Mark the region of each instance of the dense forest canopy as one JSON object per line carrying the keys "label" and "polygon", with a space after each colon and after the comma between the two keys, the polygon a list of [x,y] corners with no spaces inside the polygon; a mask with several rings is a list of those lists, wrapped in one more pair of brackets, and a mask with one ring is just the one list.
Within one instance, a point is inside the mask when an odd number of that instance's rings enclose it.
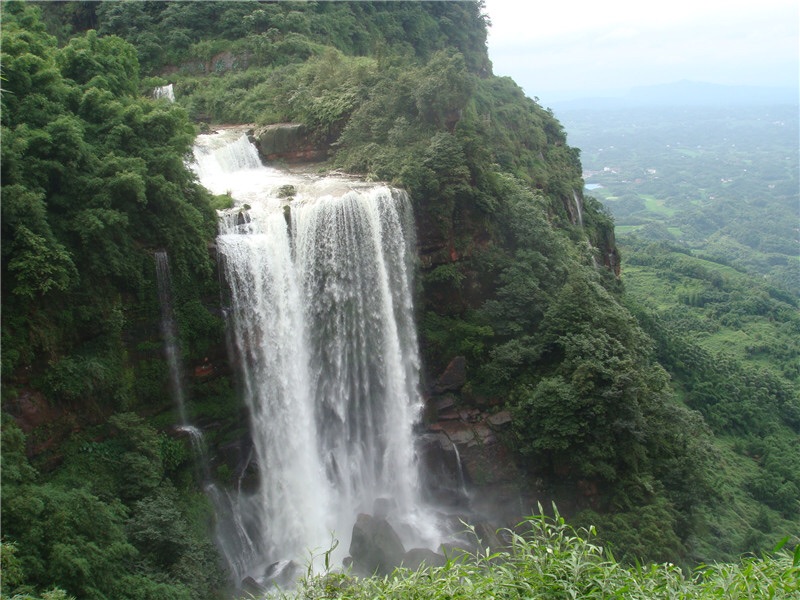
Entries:
{"label": "dense forest canopy", "polygon": [[[562,125],[508,78],[494,77],[486,50],[487,20],[481,2],[75,2],[33,4],[2,3],[3,593],[57,598],[60,590],[79,598],[224,598],[226,584],[211,540],[209,506],[195,481],[189,444],[170,427],[175,423],[161,351],[153,252],[169,251],[183,358],[188,365],[210,356],[219,365],[226,363],[219,285],[209,245],[215,236],[215,198],[198,185],[186,163],[195,134],[213,123],[303,123],[331,153],[322,168],[344,170],[407,188],[413,200],[420,242],[419,322],[423,356],[431,378],[456,355],[467,358],[467,381],[456,399],[459,404],[507,409],[513,417],[506,444],[530,481],[540,481],[569,506],[576,523],[594,523],[619,558],[694,563],[767,548],[798,525],[796,449],[800,410],[796,382],[727,367],[629,302],[619,277],[612,219],[597,200],[584,196],[579,151],[569,146]],[[209,447],[218,452],[242,433],[241,407],[226,367],[215,378],[190,384],[191,417],[210,426]],[[724,479],[744,508],[724,522],[710,517],[730,499],[719,488],[715,464],[745,450],[765,459]],[[154,86],[173,84],[177,102],[151,98]],[[231,468],[221,459],[215,475],[222,485],[232,484]],[[582,485],[597,490],[592,506],[575,500]],[[746,522],[723,532],[737,518]]]}

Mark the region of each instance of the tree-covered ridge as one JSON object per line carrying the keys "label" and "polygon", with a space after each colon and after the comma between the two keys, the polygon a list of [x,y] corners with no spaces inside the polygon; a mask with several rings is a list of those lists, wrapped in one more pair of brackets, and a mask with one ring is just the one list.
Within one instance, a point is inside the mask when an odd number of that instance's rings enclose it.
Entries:
{"label": "tree-covered ridge", "polygon": [[[87,32],[59,48],[39,20],[39,9],[23,3],[2,3],[2,194],[2,359],[3,391],[2,474],[3,595],[34,594],[56,587],[80,598],[190,598],[220,587],[222,579],[206,528],[205,501],[193,490],[192,476],[181,478],[189,459],[183,441],[171,439],[130,411],[153,412],[168,403],[161,357],[147,348],[158,316],[153,251],[168,247],[172,259],[182,321],[193,340],[188,353],[203,353],[209,338],[219,337],[219,321],[200,305],[199,296],[214,283],[207,242],[216,229],[208,193],[197,184],[184,164],[195,130],[183,109],[139,96],[139,66],[135,49],[120,38]],[[24,436],[5,410],[24,411],[26,406],[42,412],[42,421],[26,445]],[[28,464],[27,453],[40,460],[37,469]]]}
{"label": "tree-covered ridge", "polygon": [[[405,153],[415,153],[438,130],[464,119],[464,110],[472,110],[471,128],[483,124],[475,133],[490,137],[491,144],[481,144],[496,156],[482,156],[544,187],[551,176],[566,180],[561,191],[570,195],[581,174],[576,151],[567,147],[563,130],[557,120],[531,100],[509,79],[491,77],[491,67],[486,50],[487,22],[481,2],[139,2],[71,3],[46,7],[54,32],[66,37],[71,30],[93,27],[102,35],[119,35],[136,46],[142,70],[152,84],[169,81],[175,84],[177,97],[193,118],[220,123],[268,123],[294,120],[310,126],[320,138],[361,147],[369,142],[391,147],[416,141]],[[369,146],[361,160],[354,156],[338,161],[340,165],[385,178],[398,177],[403,163],[395,156],[382,157],[387,166],[371,168],[364,162],[374,148]],[[346,124],[351,132],[338,140]]]}
{"label": "tree-covered ridge", "polygon": [[[716,471],[712,505],[717,507],[705,517],[709,527],[718,531],[715,548],[738,552],[757,546],[765,548],[783,532],[796,531],[800,523],[800,463],[797,459],[800,440],[800,396],[798,392],[800,349],[797,342],[800,322],[796,299],[788,292],[710,259],[695,256],[684,248],[666,242],[650,243],[633,236],[623,248],[627,257],[627,301],[655,342],[658,359],[671,375],[676,395],[701,414],[714,434],[720,468]],[[738,527],[729,526],[730,522],[745,522]]]}
{"label": "tree-covered ridge", "polygon": [[[122,297],[148,293],[153,280],[152,250],[169,247],[179,279],[208,279],[213,269],[205,244],[215,230],[215,217],[206,192],[195,183],[184,163],[195,133],[184,111],[167,103],[141,99],[138,93],[138,64],[134,48],[117,37],[101,37],[92,31],[59,49],[36,18],[36,10],[14,3],[4,5],[2,151],[3,191],[2,220],[3,234],[4,376],[27,366],[38,371],[49,363],[51,367],[82,347],[116,342],[124,322]],[[130,390],[104,388],[98,378],[104,371],[119,384],[121,363],[99,365],[94,377],[85,372],[84,385],[99,384],[98,395],[116,397],[116,406],[123,405]],[[92,397],[91,388],[69,392],[64,400]],[[108,347],[104,360],[122,360],[121,356]]]}
{"label": "tree-covered ridge", "polygon": [[151,73],[169,65],[183,65],[190,70],[198,66],[198,59],[211,62],[211,69],[220,69],[213,59],[226,51],[236,55],[240,66],[273,66],[304,60],[329,46],[351,56],[395,56],[426,61],[437,51],[449,48],[464,54],[471,71],[488,73],[489,63],[485,50],[486,32],[479,2],[365,2],[350,3],[324,2],[152,2],[103,3],[96,8],[96,17],[99,33],[126,36],[137,48],[142,68]]}

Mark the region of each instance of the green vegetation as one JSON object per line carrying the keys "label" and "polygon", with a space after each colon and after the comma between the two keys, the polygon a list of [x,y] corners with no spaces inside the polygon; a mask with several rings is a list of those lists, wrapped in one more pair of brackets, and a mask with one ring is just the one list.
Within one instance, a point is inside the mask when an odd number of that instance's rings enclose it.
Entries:
{"label": "green vegetation", "polygon": [[701,414],[714,433],[718,467],[705,526],[716,533],[716,542],[704,551],[716,556],[768,547],[781,532],[797,531],[800,526],[800,465],[796,458],[800,442],[800,399],[798,392],[800,348],[797,344],[800,322],[796,299],[789,293],[732,268],[692,254],[672,243],[650,243],[632,237],[625,249],[629,265],[625,272],[628,302],[656,343],[658,359],[671,375],[676,395]]}
{"label": "green vegetation", "polygon": [[798,262],[797,219],[797,107],[724,107],[716,109],[694,109],[564,112],[571,140],[583,145],[587,182],[603,184],[596,192],[616,215],[623,254],[626,303],[655,342],[658,360],[670,374],[675,396],[700,413],[712,431],[716,466],[709,505],[702,509],[705,534],[695,540],[695,556],[720,557],[769,547],[777,536],[800,529],[797,451],[800,443],[800,374]]}
{"label": "green vegetation", "polygon": [[528,518],[514,529],[499,532],[509,541],[509,550],[492,551],[488,548],[471,553],[455,553],[442,568],[421,567],[418,571],[399,569],[389,576],[358,579],[335,573],[306,577],[298,592],[280,595],[285,600],[296,598],[310,599],[337,598],[348,600],[380,598],[452,599],[494,598],[513,599],[542,598],[624,598],[648,600],[655,598],[693,600],[720,598],[794,598],[800,589],[800,550],[792,554],[782,549],[782,544],[771,553],[760,558],[748,558],[735,565],[701,565],[689,573],[670,563],[657,565],[627,567],[620,564],[596,542],[593,529],[575,531],[557,513],[553,520],[542,515]]}
{"label": "green vegetation", "polygon": [[[189,457],[183,445],[159,433],[132,413],[119,413],[110,418],[108,426],[98,426],[72,437],[63,447],[63,465],[54,476],[44,477],[30,466],[25,454],[23,433],[8,419],[4,419],[2,435],[3,469],[3,593],[15,598],[26,598],[44,590],[59,588],[78,598],[178,598],[209,597],[209,590],[219,589],[223,582],[215,551],[203,523],[210,517],[205,499],[182,481],[180,490],[170,481]],[[199,510],[206,514],[192,526],[188,518]],[[10,561],[12,568],[7,572],[5,561]]]}
{"label": "green vegetation", "polygon": [[[220,322],[198,303],[199,295],[214,288],[213,269],[205,243],[216,231],[208,194],[194,182],[183,161],[195,133],[184,109],[140,97],[137,51],[121,39],[87,32],[59,48],[38,19],[38,9],[23,3],[3,3],[2,176],[3,429],[2,510],[3,555],[14,564],[9,578],[4,567],[3,593],[58,598],[59,588],[79,598],[190,598],[220,587],[222,579],[208,532],[209,514],[189,528],[188,515],[207,502],[195,492],[185,442],[166,437],[128,410],[171,411],[164,369],[152,370],[152,351],[134,357],[131,350],[157,335],[158,310],[153,253],[156,248],[169,248],[177,290],[177,307],[189,358],[205,352],[210,338],[219,339]],[[23,435],[7,413],[31,397],[45,417],[30,441],[37,468],[28,463]],[[174,544],[163,553],[148,533],[157,529]]]}
{"label": "green vegetation", "polygon": [[[629,567],[638,560],[693,565],[766,550],[799,527],[797,291],[785,285],[797,263],[782,226],[754,241],[731,222],[723,238],[713,231],[697,189],[680,188],[680,203],[653,184],[631,197],[616,189],[613,210],[626,205],[637,218],[622,221],[661,245],[628,238],[624,284],[618,279],[613,219],[598,200],[582,197],[581,161],[559,122],[508,78],[493,77],[485,49],[486,25],[479,2],[76,2],[32,4],[4,1],[2,44],[3,594],[47,598],[215,598],[225,587],[209,537],[210,510],[194,479],[189,443],[168,430],[175,421],[157,327],[159,317],[153,251],[169,251],[183,361],[224,355],[218,284],[207,246],[215,234],[215,209],[230,205],[228,196],[211,197],[184,166],[198,122],[303,123],[330,153],[326,166],[403,186],[413,199],[420,243],[420,337],[427,370],[436,375],[458,354],[468,358],[468,380],[457,400],[464,407],[487,399],[513,416],[506,442],[525,474],[571,499],[573,524],[592,524],[620,562],[560,520],[529,519],[526,532],[509,532],[510,550],[452,559],[443,570],[356,581],[334,574],[306,581],[306,597],[520,597],[542,594],[734,597],[743,586],[780,597],[797,590],[797,551],[691,572],[671,566]],[[189,413],[194,421],[214,422],[210,450],[240,437],[240,407],[223,367],[217,377],[189,384]],[[776,194],[798,179],[788,165],[769,176]],[[154,86],[175,84],[177,104],[150,99]],[[591,511],[573,501],[580,485],[596,490]],[[767,280],[755,285],[741,273],[767,264]],[[705,152],[681,147],[683,160],[700,160]],[[730,247],[757,249],[721,260]],[[232,467],[222,463],[216,475],[225,481]],[[697,247],[701,235],[714,243]]]}

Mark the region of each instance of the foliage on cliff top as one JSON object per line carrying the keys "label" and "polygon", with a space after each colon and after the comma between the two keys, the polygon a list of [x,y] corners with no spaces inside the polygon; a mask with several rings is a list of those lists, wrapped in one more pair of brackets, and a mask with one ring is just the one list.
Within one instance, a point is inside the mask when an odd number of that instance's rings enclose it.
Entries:
{"label": "foliage on cliff top", "polygon": [[[323,138],[336,144],[337,166],[413,187],[416,179],[400,175],[413,155],[425,151],[434,136],[462,121],[461,130],[472,131],[472,142],[458,137],[471,168],[469,186],[486,188],[476,177],[493,163],[550,192],[566,197],[581,190],[577,151],[568,147],[559,121],[524,95],[510,79],[493,77],[486,47],[488,17],[483,14],[483,2],[423,2],[204,2],[169,3],[106,2],[91,6],[71,4],[45,7],[54,31],[66,40],[71,30],[95,27],[100,35],[117,35],[135,45],[147,87],[170,81],[175,84],[177,101],[188,109],[192,118],[235,123],[301,121]],[[474,158],[477,145],[484,151]]]}
{"label": "foliage on cliff top", "polygon": [[117,37],[102,37],[91,31],[60,49],[38,21],[36,8],[16,3],[3,3],[2,171],[3,175],[2,231],[3,327],[3,377],[30,366],[36,376],[62,364],[74,384],[85,388],[64,392],[63,401],[113,400],[119,405],[131,391],[118,388],[121,383],[118,342],[126,317],[122,298],[153,292],[153,249],[169,248],[179,281],[207,281],[213,270],[205,244],[215,231],[215,217],[206,192],[196,184],[183,162],[195,132],[182,108],[138,97],[138,64],[134,48]]}

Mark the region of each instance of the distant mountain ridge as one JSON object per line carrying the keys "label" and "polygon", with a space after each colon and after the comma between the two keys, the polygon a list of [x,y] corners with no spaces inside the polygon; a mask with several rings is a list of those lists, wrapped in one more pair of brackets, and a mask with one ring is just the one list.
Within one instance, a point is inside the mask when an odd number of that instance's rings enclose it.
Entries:
{"label": "distant mountain ridge", "polygon": [[744,86],[718,84],[685,80],[673,83],[639,86],[617,96],[604,96],[579,98],[554,102],[551,107],[555,109],[566,110],[594,108],[598,109],[661,106],[710,106],[714,105],[729,106],[795,104],[800,103],[800,89],[789,87]]}

